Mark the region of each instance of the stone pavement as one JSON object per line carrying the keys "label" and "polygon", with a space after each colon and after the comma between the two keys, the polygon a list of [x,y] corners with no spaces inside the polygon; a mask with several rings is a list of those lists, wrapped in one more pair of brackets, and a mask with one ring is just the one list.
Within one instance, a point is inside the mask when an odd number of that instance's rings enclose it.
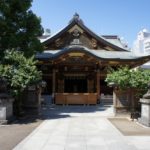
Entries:
{"label": "stone pavement", "polygon": [[150,150],[150,136],[145,137],[145,136],[140,137],[136,136],[123,136],[106,118],[113,116],[113,111],[112,107],[94,106],[57,106],[53,108],[51,107],[45,109],[46,114],[48,118],[26,138],[19,144],[13,150]]}
{"label": "stone pavement", "polygon": [[36,128],[43,122],[43,120],[31,117],[25,117],[27,118],[23,118],[19,120],[15,120],[14,122],[11,122],[11,124],[4,125],[0,125],[0,150],[11,150],[26,137]]}

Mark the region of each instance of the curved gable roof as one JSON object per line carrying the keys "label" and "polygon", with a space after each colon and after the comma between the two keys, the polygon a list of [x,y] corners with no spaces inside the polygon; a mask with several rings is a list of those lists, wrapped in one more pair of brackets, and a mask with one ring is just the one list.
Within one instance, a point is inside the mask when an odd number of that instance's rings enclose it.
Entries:
{"label": "curved gable roof", "polygon": [[84,24],[82,20],[80,19],[78,14],[77,13],[65,28],[64,28],[54,35],[42,41],[43,44],[48,44],[54,41],[70,29],[74,26],[77,25],[87,33],[93,37],[94,38],[101,43],[102,43],[107,46],[111,47],[111,48],[116,50],[117,51],[128,51],[128,49],[123,48],[116,45],[109,41],[105,38],[101,36],[99,36],[96,34],[86,26]]}

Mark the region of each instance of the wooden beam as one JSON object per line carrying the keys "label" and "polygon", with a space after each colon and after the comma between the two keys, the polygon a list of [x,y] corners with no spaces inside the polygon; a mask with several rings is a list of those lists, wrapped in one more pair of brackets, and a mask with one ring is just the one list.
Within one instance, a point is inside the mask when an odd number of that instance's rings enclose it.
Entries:
{"label": "wooden beam", "polygon": [[57,70],[53,69],[52,78],[52,96],[53,102],[51,103],[54,103],[55,92],[56,86],[56,71]]}
{"label": "wooden beam", "polygon": [[96,80],[97,84],[97,98],[99,101],[100,95],[100,71],[98,67],[97,72],[97,78],[96,76],[97,80],[96,78],[97,82]]}

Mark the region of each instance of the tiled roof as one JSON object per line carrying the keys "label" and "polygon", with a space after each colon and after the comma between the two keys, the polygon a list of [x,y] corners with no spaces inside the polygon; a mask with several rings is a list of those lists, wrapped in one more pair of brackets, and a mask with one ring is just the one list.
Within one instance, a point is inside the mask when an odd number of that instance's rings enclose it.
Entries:
{"label": "tiled roof", "polygon": [[54,41],[58,38],[64,33],[74,26],[74,25],[78,25],[78,26],[89,34],[100,42],[104,44],[104,45],[112,48],[116,50],[117,51],[129,51],[125,46],[124,48],[120,41],[117,38],[116,40],[116,36],[109,36],[111,35],[107,36],[109,35],[105,36],[107,35],[103,36],[99,36],[95,33],[92,31],[86,26],[85,25],[81,19],[80,19],[78,14],[76,14],[66,27],[62,29],[50,37],[46,38],[47,39],[43,39],[40,41],[44,44],[48,44]]}
{"label": "tiled roof", "polygon": [[[42,53],[38,53],[36,56],[37,59],[53,59],[58,57],[64,54],[72,52],[81,52],[89,54],[99,59],[103,59],[108,60],[106,59],[113,60],[132,60],[141,58],[143,58],[139,56],[135,56],[132,52],[128,51],[113,51],[101,50],[103,49],[99,50],[95,50],[89,49],[83,46],[77,46],[73,45],[71,46],[70,46],[66,48],[59,50],[47,50]],[[143,57],[145,57],[144,55]]]}

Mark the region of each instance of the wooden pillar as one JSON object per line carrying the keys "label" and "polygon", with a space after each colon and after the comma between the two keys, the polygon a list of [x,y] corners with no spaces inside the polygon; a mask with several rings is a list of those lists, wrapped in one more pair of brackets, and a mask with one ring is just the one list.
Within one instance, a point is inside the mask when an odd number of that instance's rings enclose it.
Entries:
{"label": "wooden pillar", "polygon": [[56,76],[56,71],[57,70],[53,69],[52,78],[52,103],[54,103],[55,94],[56,84],[56,78],[55,80]]}
{"label": "wooden pillar", "polygon": [[97,69],[97,80],[96,78],[97,82],[97,97],[98,95],[97,99],[100,100],[100,71],[101,70]]}
{"label": "wooden pillar", "polygon": [[117,87],[114,87],[113,90],[113,111],[116,116],[117,113],[117,99],[118,101],[117,94]]}
{"label": "wooden pillar", "polygon": [[62,90],[61,88],[62,91],[60,92],[64,93],[64,78],[62,81]]}
{"label": "wooden pillar", "polygon": [[95,92],[94,89],[94,79],[89,79],[87,80],[88,82],[88,93],[92,93]]}
{"label": "wooden pillar", "polygon": [[87,79],[87,83],[88,89],[87,87],[87,92],[90,93],[90,83],[89,79]]}
{"label": "wooden pillar", "polygon": [[135,99],[134,95],[136,95],[136,93],[134,89],[133,88],[131,89],[127,89],[130,91],[128,92],[130,97],[129,96],[128,102],[129,100],[129,104],[128,105],[132,107],[130,109],[133,113],[135,110]]}

